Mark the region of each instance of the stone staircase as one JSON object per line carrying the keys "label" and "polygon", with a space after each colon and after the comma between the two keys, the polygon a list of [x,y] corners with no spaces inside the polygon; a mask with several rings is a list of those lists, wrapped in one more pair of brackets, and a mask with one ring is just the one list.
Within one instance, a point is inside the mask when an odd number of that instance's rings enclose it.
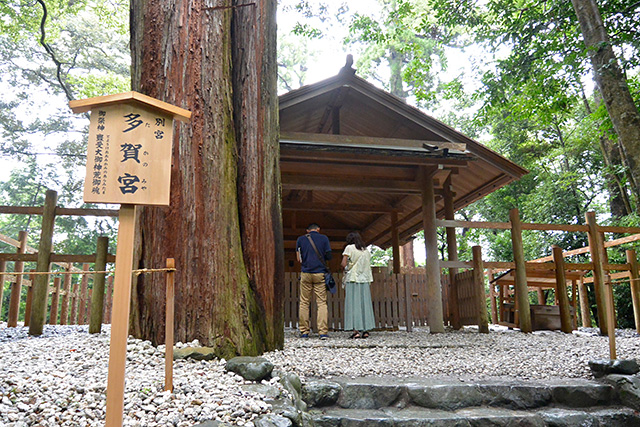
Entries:
{"label": "stone staircase", "polygon": [[471,382],[444,379],[404,378],[382,378],[341,378],[330,380],[309,380],[302,386],[302,397],[308,406],[308,414],[314,425],[319,427],[412,426],[633,426],[640,426],[640,413],[620,403],[616,389],[611,385],[599,382],[578,379],[557,381],[516,381],[508,379],[491,381]]}

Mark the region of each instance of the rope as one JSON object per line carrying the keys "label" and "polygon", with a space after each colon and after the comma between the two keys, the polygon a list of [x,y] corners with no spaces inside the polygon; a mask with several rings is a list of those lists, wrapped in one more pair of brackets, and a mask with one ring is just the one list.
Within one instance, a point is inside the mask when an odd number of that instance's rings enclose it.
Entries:
{"label": "rope", "polygon": [[[108,270],[106,271],[90,271],[68,272],[62,272],[64,271],[56,272],[4,272],[0,273],[0,276],[7,275],[5,276],[28,275],[66,275],[81,274],[79,275],[88,274],[110,274],[116,272],[113,270]],[[158,269],[140,269],[132,270],[132,274],[138,275],[143,274],[147,274],[155,272],[175,272],[177,268],[162,268]]]}

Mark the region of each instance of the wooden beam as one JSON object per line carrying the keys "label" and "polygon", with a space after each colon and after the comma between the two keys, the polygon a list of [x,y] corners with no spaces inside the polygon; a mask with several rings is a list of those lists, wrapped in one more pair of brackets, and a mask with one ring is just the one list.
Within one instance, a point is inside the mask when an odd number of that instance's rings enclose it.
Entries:
{"label": "wooden beam", "polygon": [[387,213],[394,210],[393,206],[378,204],[360,204],[338,203],[295,202],[283,201],[283,211],[298,211],[321,212],[325,211],[342,212],[380,213]]}
{"label": "wooden beam", "polygon": [[295,174],[325,176],[333,176],[341,178],[348,177],[360,178],[363,176],[369,176],[386,179],[405,180],[416,181],[417,165],[376,165],[357,163],[347,165],[343,163],[337,164],[333,162],[303,161],[305,160],[291,161],[281,160],[280,165],[280,170],[282,174]]}
{"label": "wooden beam", "polygon": [[423,148],[425,144],[436,149],[447,149],[462,152],[466,152],[466,144],[457,142],[426,140],[406,139],[375,137],[313,133],[293,132],[281,132],[280,137],[280,142],[293,144],[297,143],[308,144],[333,145],[367,148],[378,148],[393,149],[412,150],[424,152],[429,150]]}
{"label": "wooden beam", "polygon": [[337,191],[405,194],[419,194],[420,190],[415,181],[405,181],[389,180],[370,178],[348,178],[324,177],[308,175],[294,174],[282,174],[282,189],[287,190],[295,189],[302,190]]}
{"label": "wooden beam", "polygon": [[281,161],[297,161],[301,160],[314,161],[329,161],[339,163],[357,164],[357,163],[373,165],[378,164],[382,165],[386,164],[393,165],[422,165],[426,166],[441,165],[445,165],[451,167],[465,167],[470,159],[466,158],[452,157],[433,157],[426,154],[424,155],[406,156],[398,156],[390,155],[386,153],[376,154],[361,153],[356,156],[355,153],[346,153],[345,150],[339,151],[304,150],[287,144],[280,145],[280,157]]}

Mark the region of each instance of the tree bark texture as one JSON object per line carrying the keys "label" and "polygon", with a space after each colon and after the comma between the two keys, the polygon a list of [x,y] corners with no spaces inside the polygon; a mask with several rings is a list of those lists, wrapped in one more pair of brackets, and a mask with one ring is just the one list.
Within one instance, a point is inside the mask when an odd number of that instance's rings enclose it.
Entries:
{"label": "tree bark texture", "polygon": [[[591,61],[594,69],[595,79],[613,125],[623,149],[635,183],[640,183],[640,114],[633,101],[624,74],[620,68],[605,28],[597,5],[594,0],[572,0]],[[634,193],[640,194],[639,188],[635,188]]]}
{"label": "tree bark texture", "polygon": [[[173,149],[171,207],[148,207],[141,210],[138,260],[142,268],[160,268],[169,256],[176,259],[175,340],[186,342],[197,338],[201,344],[214,347],[219,356],[254,355],[283,346],[282,286],[284,273],[277,131],[275,0],[205,2],[198,0],[132,0],[131,27],[134,90],[192,111],[191,123],[176,126]],[[164,342],[164,276],[157,274],[138,277],[132,301],[131,331],[136,336],[157,343]]]}

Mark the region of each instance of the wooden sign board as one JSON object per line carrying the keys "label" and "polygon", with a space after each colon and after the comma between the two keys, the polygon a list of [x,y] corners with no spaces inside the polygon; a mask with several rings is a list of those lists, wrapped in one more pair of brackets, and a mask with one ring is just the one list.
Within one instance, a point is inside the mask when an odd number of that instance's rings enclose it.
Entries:
{"label": "wooden sign board", "polygon": [[142,205],[169,205],[173,125],[173,118],[171,114],[134,103],[121,103],[113,105],[102,105],[91,111],[84,194],[84,202],[91,203],[135,204]]}

